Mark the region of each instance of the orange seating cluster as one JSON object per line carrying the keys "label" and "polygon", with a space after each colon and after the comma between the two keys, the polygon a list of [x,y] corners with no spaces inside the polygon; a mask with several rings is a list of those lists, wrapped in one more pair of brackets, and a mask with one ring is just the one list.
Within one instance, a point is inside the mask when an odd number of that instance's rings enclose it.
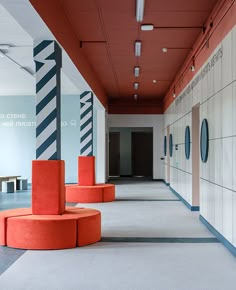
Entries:
{"label": "orange seating cluster", "polygon": [[21,209],[9,210],[0,212],[0,245],[16,248],[37,250],[74,248],[79,246],[83,246],[97,242],[101,239],[101,213],[97,210],[93,209],[73,208],[67,208],[62,215],[33,215],[31,209]]}
{"label": "orange seating cluster", "polygon": [[0,245],[16,248],[40,250],[53,249],[60,249],[73,248],[79,246],[83,246],[97,242],[101,239],[101,214],[99,210],[70,207],[65,208],[64,164],[63,160],[38,160],[33,162],[32,179],[32,209],[13,209],[0,212]]}
{"label": "orange seating cluster", "polygon": [[111,184],[95,184],[95,156],[78,156],[78,184],[66,185],[66,202],[89,203],[93,203],[110,202],[115,200],[115,185]]}

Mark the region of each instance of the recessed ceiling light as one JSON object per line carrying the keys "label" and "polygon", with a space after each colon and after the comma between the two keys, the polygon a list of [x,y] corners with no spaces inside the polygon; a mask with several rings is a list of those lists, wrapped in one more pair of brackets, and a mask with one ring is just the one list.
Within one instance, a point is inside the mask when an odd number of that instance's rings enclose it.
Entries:
{"label": "recessed ceiling light", "polygon": [[157,79],[156,81],[154,78],[153,83],[157,83]]}
{"label": "recessed ceiling light", "polygon": [[138,56],[138,58],[141,54],[141,41],[135,41],[135,56]]}
{"label": "recessed ceiling light", "polygon": [[145,24],[141,25],[141,30],[144,31],[152,31],[154,29],[154,25],[152,24]]}
{"label": "recessed ceiling light", "polygon": [[134,68],[134,73],[135,77],[139,77],[140,71],[140,67],[136,66]]}
{"label": "recessed ceiling light", "polygon": [[137,22],[141,22],[143,21],[144,11],[145,0],[136,0],[136,18]]}
{"label": "recessed ceiling light", "polygon": [[162,47],[162,50],[165,54],[168,50],[168,49],[164,47],[163,49]]}
{"label": "recessed ceiling light", "polygon": [[134,85],[134,89],[136,89],[137,90],[139,86],[139,83],[135,82]]}

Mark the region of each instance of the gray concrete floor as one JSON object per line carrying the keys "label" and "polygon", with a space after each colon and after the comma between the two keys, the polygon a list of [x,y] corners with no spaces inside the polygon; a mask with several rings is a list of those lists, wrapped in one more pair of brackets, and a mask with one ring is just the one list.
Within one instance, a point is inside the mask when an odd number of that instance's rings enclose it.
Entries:
{"label": "gray concrete floor", "polygon": [[[101,209],[102,215],[102,234],[104,238],[115,238],[112,242],[101,242],[87,247],[57,251],[25,251],[0,277],[0,290],[62,290],[66,289],[71,290],[151,290],[220,290],[235,289],[236,281],[236,258],[219,243],[216,243],[212,235],[201,223],[198,218],[198,213],[189,211],[169,190],[164,184],[150,181],[132,183],[117,181],[116,194],[118,201],[101,204],[83,204],[83,206]],[[136,238],[141,238],[142,242],[137,243]]]}

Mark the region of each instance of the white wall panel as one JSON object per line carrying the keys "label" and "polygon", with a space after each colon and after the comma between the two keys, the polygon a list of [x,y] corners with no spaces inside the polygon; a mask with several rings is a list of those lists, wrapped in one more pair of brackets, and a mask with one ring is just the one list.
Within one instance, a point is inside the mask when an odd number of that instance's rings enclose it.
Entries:
{"label": "white wall panel", "polygon": [[[214,73],[214,85],[213,94],[216,94],[218,92],[222,89],[222,61],[220,58],[215,64],[213,69]],[[220,44],[216,49],[214,53],[216,53],[221,46]]]}
{"label": "white wall panel", "polygon": [[217,186],[217,184],[214,188],[215,200],[215,226],[216,230],[222,234],[223,232],[223,197],[223,188],[221,186]]}
{"label": "white wall panel", "polygon": [[213,98],[214,106],[214,131],[211,133],[209,134],[213,134],[213,138],[221,138],[222,134],[222,92],[218,92]]}
{"label": "white wall panel", "polygon": [[214,178],[214,183],[218,185],[223,186],[223,176],[222,159],[222,139],[215,139],[214,142],[214,161],[215,165],[213,171],[214,169],[214,174],[215,180]]}
{"label": "white wall panel", "polygon": [[223,50],[224,48],[222,59],[222,86],[223,88],[230,84],[232,81],[232,75],[233,77],[232,68],[233,63],[232,60],[232,34],[231,32],[227,34],[227,35],[222,42]]}
{"label": "white wall panel", "polygon": [[215,106],[214,97],[212,97],[205,103],[207,107],[207,111],[206,116],[208,121],[209,133],[209,139],[210,139],[214,138],[214,134],[215,130],[214,130],[216,125],[215,120]]}
{"label": "white wall panel", "polygon": [[223,182],[223,186],[227,188],[232,189],[233,179],[233,162],[232,158],[233,154],[233,139],[231,138],[223,138],[222,141],[222,172]]}
{"label": "white wall panel", "polygon": [[233,195],[231,190],[226,190],[228,189],[223,188],[223,234],[226,238],[228,240],[231,242],[232,242],[233,220],[233,213],[232,209],[233,199]]}
{"label": "white wall panel", "polygon": [[223,89],[222,94],[222,120],[221,118],[222,126],[222,137],[225,137],[232,136],[233,128],[233,115],[232,117],[233,109],[232,90],[232,85],[230,85]]}
{"label": "white wall panel", "polygon": [[201,82],[201,101],[200,99],[201,103],[202,103],[206,101],[208,99],[209,95],[208,92],[209,94],[208,83],[208,79],[206,76]]}
{"label": "white wall panel", "polygon": [[207,188],[207,219],[214,227],[215,225],[215,185],[213,183],[209,182],[208,181]]}
{"label": "white wall panel", "polygon": [[232,63],[232,77],[233,81],[236,80],[236,64],[235,66],[236,62],[236,26],[235,26],[232,31],[232,61],[231,59]]}
{"label": "white wall panel", "polygon": [[232,159],[233,167],[233,171],[232,176],[233,174],[233,178],[232,183],[233,181],[232,187],[235,192],[236,190],[236,137],[233,137],[233,150]]}
{"label": "white wall panel", "polygon": [[215,78],[214,69],[211,69],[208,73],[206,77],[207,77],[207,82],[208,80],[207,84],[208,94],[208,98],[214,95],[214,80]]}
{"label": "white wall panel", "polygon": [[232,193],[233,197],[233,210],[232,208],[233,212],[233,243],[235,247],[236,245],[236,192],[234,192]]}
{"label": "white wall panel", "polygon": [[[232,113],[233,117],[232,122],[233,123],[232,128],[232,135],[236,136],[236,83],[235,81],[232,85]],[[236,65],[235,66],[236,68]]]}

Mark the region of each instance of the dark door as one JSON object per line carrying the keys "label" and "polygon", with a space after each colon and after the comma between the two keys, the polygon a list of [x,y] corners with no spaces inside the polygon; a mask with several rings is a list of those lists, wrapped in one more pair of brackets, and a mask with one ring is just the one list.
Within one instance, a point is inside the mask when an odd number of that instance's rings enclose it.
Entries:
{"label": "dark door", "polygon": [[152,177],[153,175],[153,133],[151,132],[133,132],[132,135],[132,166],[133,176],[139,176]]}
{"label": "dark door", "polygon": [[120,176],[120,133],[118,132],[110,132],[109,135],[109,176]]}

